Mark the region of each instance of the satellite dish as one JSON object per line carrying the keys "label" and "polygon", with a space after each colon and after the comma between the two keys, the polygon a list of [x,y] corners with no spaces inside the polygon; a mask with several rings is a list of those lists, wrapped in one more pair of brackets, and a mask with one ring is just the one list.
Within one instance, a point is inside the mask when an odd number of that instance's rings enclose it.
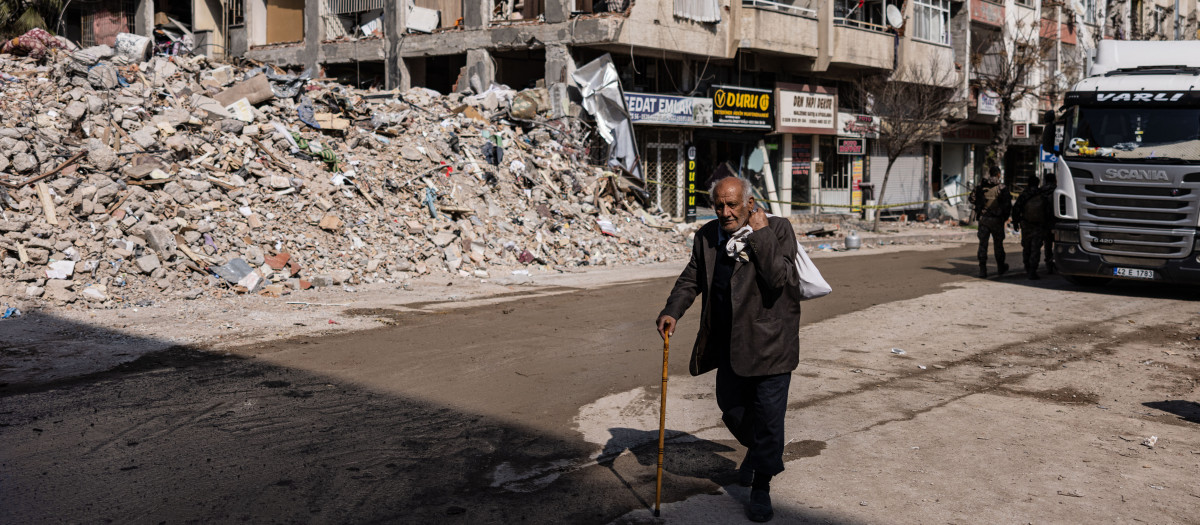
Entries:
{"label": "satellite dish", "polygon": [[903,25],[904,19],[902,14],[898,7],[894,5],[888,5],[886,9],[886,15],[889,25],[895,28],[899,28]]}

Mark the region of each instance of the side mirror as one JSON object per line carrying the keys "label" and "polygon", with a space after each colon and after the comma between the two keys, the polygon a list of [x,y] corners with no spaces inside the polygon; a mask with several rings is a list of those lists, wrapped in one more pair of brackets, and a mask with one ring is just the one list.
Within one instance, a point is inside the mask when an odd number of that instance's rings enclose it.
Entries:
{"label": "side mirror", "polygon": [[1056,155],[1060,154],[1061,135],[1060,128],[1056,125],[1055,118],[1055,112],[1052,110],[1048,110],[1044,113],[1043,120],[1043,131],[1041,139],[1042,150],[1048,153],[1052,153]]}

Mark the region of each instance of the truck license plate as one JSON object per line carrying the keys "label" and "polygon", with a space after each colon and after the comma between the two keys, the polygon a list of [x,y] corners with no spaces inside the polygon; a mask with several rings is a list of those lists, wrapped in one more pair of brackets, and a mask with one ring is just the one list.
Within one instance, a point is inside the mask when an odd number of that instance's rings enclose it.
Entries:
{"label": "truck license plate", "polygon": [[1140,279],[1154,279],[1155,277],[1154,270],[1129,268],[1113,268],[1113,275],[1116,277],[1120,277]]}

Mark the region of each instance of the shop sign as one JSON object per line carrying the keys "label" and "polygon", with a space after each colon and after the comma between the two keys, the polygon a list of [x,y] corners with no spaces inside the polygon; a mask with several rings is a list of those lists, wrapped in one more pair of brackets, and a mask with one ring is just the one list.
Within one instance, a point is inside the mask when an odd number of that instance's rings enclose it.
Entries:
{"label": "shop sign", "polygon": [[980,115],[989,115],[994,116],[999,115],[999,94],[990,90],[980,91],[978,99],[977,113]]}
{"label": "shop sign", "polygon": [[794,180],[803,181],[805,185],[810,172],[812,158],[810,141],[794,141],[792,155],[792,175]]}
{"label": "shop sign", "polygon": [[625,98],[632,122],[639,124],[652,124],[682,126],[694,126],[707,127],[712,125],[713,117],[713,108],[711,100],[704,98],[635,93],[625,93]]}
{"label": "shop sign", "polygon": [[1013,138],[1024,139],[1029,137],[1028,127],[1028,123],[1013,123],[1013,132],[1012,134]]}
{"label": "shop sign", "polygon": [[992,137],[992,128],[989,126],[976,124],[963,126],[949,131],[944,131],[942,135],[943,141],[958,142],[981,143],[987,143],[991,141]]}
{"label": "shop sign", "polygon": [[858,158],[852,160],[851,182],[852,180],[851,193],[851,212],[857,212],[861,211],[863,193],[862,190],[862,183],[864,172],[864,158]]}
{"label": "shop sign", "polygon": [[1039,146],[1039,156],[1041,162],[1046,163],[1054,164],[1058,162],[1058,157],[1054,154],[1046,151]]}
{"label": "shop sign", "polygon": [[789,133],[822,134],[834,135],[838,133],[837,92],[830,88],[814,87],[801,85],[779,84],[776,90],[779,102],[776,127],[778,131]]}
{"label": "shop sign", "polygon": [[685,218],[687,223],[694,223],[697,215],[696,204],[696,164],[697,150],[694,144],[690,144],[687,148],[687,168],[686,172],[687,178],[687,202]]}
{"label": "shop sign", "polygon": [[837,154],[842,155],[864,155],[866,139],[850,138],[837,138]]}
{"label": "shop sign", "polygon": [[772,129],[771,120],[775,107],[773,93],[768,90],[731,86],[723,86],[717,85],[712,96],[713,127],[727,127],[765,129]]}
{"label": "shop sign", "polygon": [[849,113],[839,112],[838,117],[837,133],[839,136],[865,138],[877,138],[880,128],[880,121],[877,117],[873,116]]}

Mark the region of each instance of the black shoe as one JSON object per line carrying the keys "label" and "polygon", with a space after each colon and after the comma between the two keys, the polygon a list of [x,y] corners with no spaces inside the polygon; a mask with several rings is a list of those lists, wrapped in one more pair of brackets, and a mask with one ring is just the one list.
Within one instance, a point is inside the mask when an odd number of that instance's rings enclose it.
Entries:
{"label": "black shoe", "polygon": [[773,517],[773,508],[768,490],[756,489],[752,489],[750,495],[750,501],[746,508],[747,516],[751,521],[758,522],[765,522],[770,521]]}
{"label": "black shoe", "polygon": [[1031,272],[1027,274],[1028,279],[1032,280],[1036,280],[1040,279],[1039,275],[1035,272]]}
{"label": "black shoe", "polygon": [[1047,273],[1050,274],[1054,274],[1056,273],[1056,269],[1055,265],[1051,264],[1049,264],[1047,268]]}
{"label": "black shoe", "polygon": [[997,276],[1001,276],[1002,275],[1009,269],[1009,265],[1005,263],[999,263],[998,265]]}
{"label": "black shoe", "polygon": [[982,278],[988,278],[987,267],[981,265],[979,271],[979,277]]}

